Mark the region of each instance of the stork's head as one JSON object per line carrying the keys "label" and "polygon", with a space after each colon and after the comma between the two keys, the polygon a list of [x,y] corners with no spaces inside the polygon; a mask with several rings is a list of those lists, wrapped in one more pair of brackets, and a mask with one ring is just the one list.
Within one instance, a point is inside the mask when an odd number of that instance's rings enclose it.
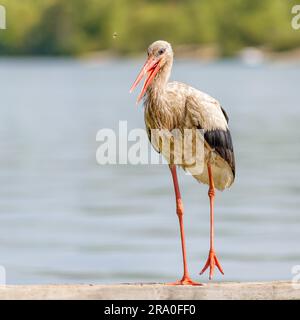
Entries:
{"label": "stork's head", "polygon": [[129,92],[132,92],[145,75],[147,75],[144,84],[142,91],[138,97],[137,102],[138,103],[144,95],[147,89],[154,80],[154,79],[158,77],[162,74],[162,70],[167,69],[168,74],[170,72],[169,68],[165,67],[171,67],[173,59],[173,51],[171,45],[165,41],[160,40],[156,41],[149,46],[147,51],[148,55],[148,58],[143,67],[132,86]]}

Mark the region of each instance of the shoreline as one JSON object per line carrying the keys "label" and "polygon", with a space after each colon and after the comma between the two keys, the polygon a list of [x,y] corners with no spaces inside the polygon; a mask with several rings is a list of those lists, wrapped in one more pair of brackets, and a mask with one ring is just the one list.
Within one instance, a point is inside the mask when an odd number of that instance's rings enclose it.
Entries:
{"label": "shoreline", "polygon": [[[295,49],[284,51],[274,51],[263,48],[253,47],[246,47],[237,52],[237,53],[230,56],[222,56],[215,46],[205,46],[201,47],[197,46],[180,46],[174,48],[175,54],[175,59],[205,62],[214,62],[228,60],[240,61],[249,64],[260,64],[268,62],[277,62],[296,63],[300,62],[300,47]],[[88,52],[80,55],[0,55],[0,60],[41,60],[39,61],[48,60],[76,60],[84,62],[101,62],[125,59],[125,60],[144,59],[144,53],[122,54],[117,53],[112,50],[106,50],[102,51]]]}

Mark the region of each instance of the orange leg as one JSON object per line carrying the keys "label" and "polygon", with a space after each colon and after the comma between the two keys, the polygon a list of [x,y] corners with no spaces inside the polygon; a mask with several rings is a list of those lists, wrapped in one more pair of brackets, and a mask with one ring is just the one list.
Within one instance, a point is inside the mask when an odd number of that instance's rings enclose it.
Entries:
{"label": "orange leg", "polygon": [[184,228],[183,217],[184,211],[180,192],[178,182],[177,176],[176,167],[175,165],[170,165],[170,168],[173,180],[176,199],[176,207],[177,215],[179,220],[181,239],[182,250],[183,260],[183,265],[184,273],[182,279],[173,283],[169,283],[169,285],[201,285],[201,284],[193,281],[190,277],[188,271],[186,255],[185,237],[184,232]]}
{"label": "orange leg", "polygon": [[222,274],[224,274],[223,270],[218,260],[214,250],[214,201],[215,193],[213,177],[210,163],[206,166],[208,167],[209,183],[209,189],[208,194],[210,201],[210,249],[207,261],[204,267],[200,273],[201,274],[203,274],[208,267],[210,267],[209,279],[211,280],[213,276],[214,271],[214,267],[217,266],[217,267]]}

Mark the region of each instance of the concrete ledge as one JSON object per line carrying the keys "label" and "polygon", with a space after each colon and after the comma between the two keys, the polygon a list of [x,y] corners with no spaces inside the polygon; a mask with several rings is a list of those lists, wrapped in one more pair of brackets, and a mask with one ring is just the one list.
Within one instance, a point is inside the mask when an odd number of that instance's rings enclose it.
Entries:
{"label": "concrete ledge", "polygon": [[31,299],[91,299],[105,299],[109,300],[128,299],[136,300],[143,299],[151,299],[155,300],[166,299],[170,300],[179,299],[195,299],[199,300],[218,299],[259,299],[278,300],[296,299],[300,300],[300,288],[296,288],[291,282],[280,281],[274,282],[261,282],[239,283],[235,282],[215,283],[203,284],[205,285],[197,287],[187,286],[170,286],[163,284],[127,284],[105,285],[88,285],[84,284],[80,285],[14,285],[0,286],[0,299]]}

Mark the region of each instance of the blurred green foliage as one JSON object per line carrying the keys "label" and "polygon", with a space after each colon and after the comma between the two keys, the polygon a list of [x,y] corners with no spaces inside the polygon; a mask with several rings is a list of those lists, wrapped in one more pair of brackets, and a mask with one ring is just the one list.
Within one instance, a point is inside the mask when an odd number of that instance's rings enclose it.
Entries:
{"label": "blurred green foliage", "polygon": [[300,31],[291,29],[291,7],[299,1],[295,0],[190,0],[183,1],[177,0],[6,0],[0,0],[0,4],[6,6],[7,16],[7,30],[0,30],[0,54],[13,55],[76,55],[99,50],[113,50],[121,54],[130,54],[144,50],[153,41],[160,39],[167,40],[174,45],[187,44],[210,45],[217,45],[223,55],[231,55],[245,46],[265,46],[272,50],[283,50],[290,49],[300,46]]}

